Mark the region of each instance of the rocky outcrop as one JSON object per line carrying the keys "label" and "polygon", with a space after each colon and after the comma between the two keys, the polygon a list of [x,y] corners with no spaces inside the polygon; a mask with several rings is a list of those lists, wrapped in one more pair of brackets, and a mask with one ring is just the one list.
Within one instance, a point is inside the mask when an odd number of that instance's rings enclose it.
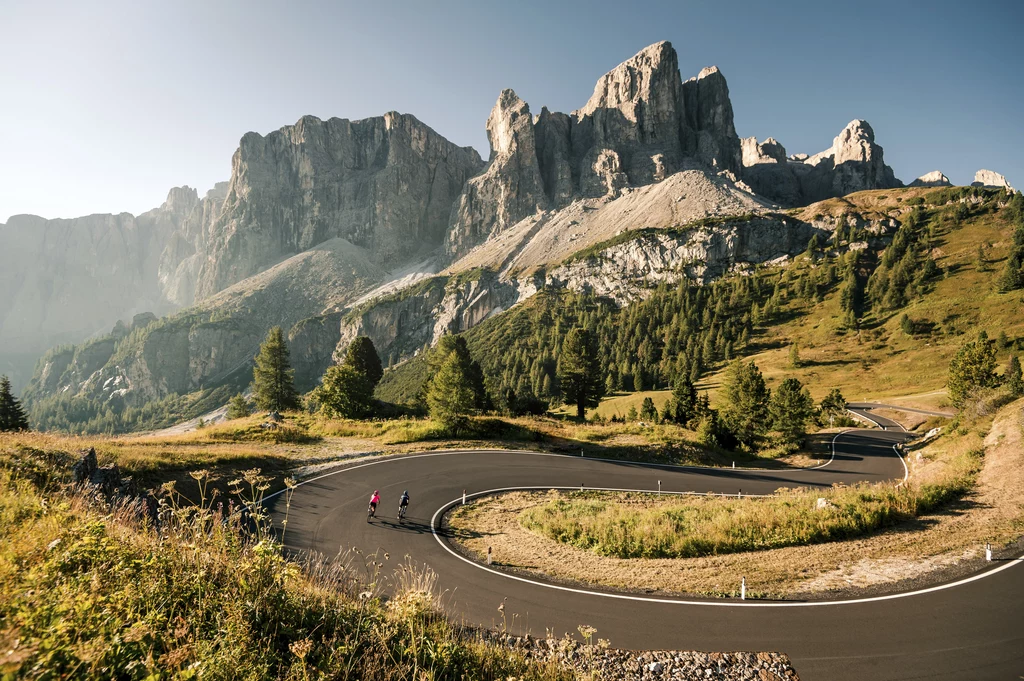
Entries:
{"label": "rocky outcrop", "polygon": [[908,185],[911,187],[948,187],[952,185],[949,179],[939,169],[925,174],[917,178]]}
{"label": "rocky outcrop", "polygon": [[519,282],[503,280],[491,271],[478,270],[455,276],[440,276],[423,282],[402,292],[373,301],[355,310],[342,319],[340,336],[335,353],[335,361],[340,360],[347,347],[356,336],[364,335],[371,339],[385,363],[392,364],[432,345],[443,335],[465,331],[489,317],[514,305],[519,299]]}
{"label": "rocky outcrop", "polygon": [[637,232],[634,238],[620,240],[602,249],[599,244],[590,255],[574,257],[545,271],[525,268],[514,276],[512,270],[499,273],[487,267],[462,271],[458,274],[436,277],[391,295],[368,302],[342,319],[340,337],[335,354],[335,362],[357,335],[370,336],[381,355],[391,364],[435,343],[444,334],[465,331],[545,288],[563,288],[610,298],[622,306],[644,297],[657,283],[678,281],[682,276],[704,283],[731,271],[744,270],[762,263],[777,263],[804,251],[814,233],[826,238],[833,227],[823,222],[821,226],[776,214],[716,220],[681,228]]}
{"label": "rocky outcrop", "polygon": [[213,224],[219,216],[229,186],[229,182],[219,182],[195,206],[185,219],[180,228],[171,234],[160,255],[158,274],[160,287],[166,300],[178,307],[187,307],[195,302],[195,289],[206,245],[212,232]]}
{"label": "rocky outcrop", "polygon": [[[491,148],[490,161],[484,173],[469,180],[457,201],[452,218],[457,228],[448,231],[446,247],[449,252],[460,252],[491,234],[497,234],[529,215],[548,206],[548,202],[537,156],[534,125],[528,105],[511,90],[507,89],[501,93],[487,121],[487,133]],[[558,180],[553,178],[549,181],[553,184]]]}
{"label": "rocky outcrop", "polygon": [[468,183],[453,213],[445,250],[453,261],[492,236],[498,235],[539,211],[561,209],[576,200],[599,198],[614,199],[627,189],[658,183],[682,170],[699,168],[705,171],[738,171],[742,168],[740,145],[733,123],[733,113],[725,78],[716,67],[706,68],[696,77],[682,83],[676,52],[667,41],[646,48],[599,79],[587,104],[570,114],[551,112],[544,108],[532,119],[527,105],[510,90],[503,91],[487,122],[492,156],[485,172]]}
{"label": "rocky outcrop", "polygon": [[830,148],[811,157],[800,153],[785,159],[785,150],[772,139],[759,146],[754,139],[744,141],[742,179],[756,192],[785,206],[799,206],[863,190],[893,188],[903,186],[895,177],[891,168],[884,163],[882,147],[876,144],[873,129],[865,120],[854,120],[835,138]]}
{"label": "rocky outcrop", "polygon": [[703,68],[698,76],[683,83],[684,108],[686,119],[684,130],[684,146],[689,153],[705,164],[717,170],[741,171],[742,165],[740,143],[734,127],[733,112],[727,84],[724,76],[716,66]]}
{"label": "rocky outcrop", "polygon": [[375,262],[392,266],[433,251],[443,242],[452,207],[468,179],[479,172],[483,164],[476,151],[452,144],[413,116],[391,112],[382,116],[355,121],[335,118],[325,121],[309,116],[268,135],[245,134],[232,160],[232,178],[219,216],[212,226],[199,272],[196,294],[197,301],[291,256],[337,236],[367,250]]}
{"label": "rocky outcrop", "polygon": [[991,170],[982,169],[977,171],[973,182],[972,186],[999,188],[1003,188],[1012,192],[1016,191],[1008,182],[1004,176]]}
{"label": "rocky outcrop", "polygon": [[805,251],[808,243],[815,233],[827,239],[829,232],[803,221],[779,215],[765,215],[748,219],[726,220],[712,226],[700,226],[690,229],[638,234],[636,238],[609,247],[593,255],[575,259],[548,272],[545,286],[557,286],[613,299],[620,305],[625,305],[645,296],[651,287],[661,282],[675,282],[683,276],[695,281],[707,282],[733,271],[742,271],[763,263],[778,263]]}
{"label": "rocky outcrop", "polygon": [[755,137],[741,138],[742,166],[747,167],[762,164],[784,164],[788,162],[785,148],[773,138],[769,137],[763,143],[759,143]]}

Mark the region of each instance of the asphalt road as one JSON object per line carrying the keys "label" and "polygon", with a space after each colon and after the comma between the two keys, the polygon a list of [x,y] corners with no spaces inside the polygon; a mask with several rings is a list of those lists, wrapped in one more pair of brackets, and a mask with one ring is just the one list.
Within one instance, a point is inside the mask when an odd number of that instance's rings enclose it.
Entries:
{"label": "asphalt road", "polygon": [[[291,549],[332,555],[352,547],[389,552],[393,564],[406,555],[436,570],[453,615],[469,623],[490,626],[501,623],[498,607],[503,601],[509,625],[535,634],[575,632],[579,624],[591,625],[614,646],[628,649],[769,650],[787,652],[804,681],[858,679],[1019,679],[1024,673],[1024,570],[1017,561],[995,563],[992,574],[966,583],[895,598],[837,603],[706,601],[600,593],[522,580],[466,560],[447,548],[444,528],[434,526],[443,509],[469,494],[504,488],[575,487],[657,490],[660,479],[663,491],[768,494],[783,486],[828,486],[835,482],[902,481],[907,471],[892,446],[908,437],[902,427],[864,411],[884,429],[851,429],[834,439],[834,456],[815,469],[795,470],[708,469],[658,466],[548,454],[500,451],[464,451],[385,458],[335,471],[301,484],[292,498],[286,542]],[[379,489],[383,498],[376,521],[366,522],[366,506],[372,490]],[[395,519],[398,497],[408,488],[413,501],[404,524]],[[282,513],[281,496],[270,501],[274,514]]]}

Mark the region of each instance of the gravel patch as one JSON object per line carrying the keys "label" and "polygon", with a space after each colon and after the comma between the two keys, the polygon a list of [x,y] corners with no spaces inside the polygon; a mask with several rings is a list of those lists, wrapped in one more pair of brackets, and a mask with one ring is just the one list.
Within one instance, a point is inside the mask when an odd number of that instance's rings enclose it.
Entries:
{"label": "gravel patch", "polygon": [[612,681],[706,680],[725,681],[781,681],[798,680],[799,676],[786,655],[775,652],[737,652],[651,651],[638,652],[611,648],[603,643],[585,644],[568,637],[562,639],[521,637],[498,632],[485,632],[484,639],[522,653],[526,657],[542,662],[556,663],[591,678]]}

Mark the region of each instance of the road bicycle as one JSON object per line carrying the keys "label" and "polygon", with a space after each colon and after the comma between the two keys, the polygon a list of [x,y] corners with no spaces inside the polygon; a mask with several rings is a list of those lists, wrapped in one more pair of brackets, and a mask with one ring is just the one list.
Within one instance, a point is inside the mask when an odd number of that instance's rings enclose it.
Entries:
{"label": "road bicycle", "polygon": [[398,512],[398,516],[397,516],[399,520],[403,520],[404,519],[406,515],[407,505],[400,505]]}
{"label": "road bicycle", "polygon": [[373,518],[375,518],[375,507],[373,504],[369,504],[367,511],[367,523]]}

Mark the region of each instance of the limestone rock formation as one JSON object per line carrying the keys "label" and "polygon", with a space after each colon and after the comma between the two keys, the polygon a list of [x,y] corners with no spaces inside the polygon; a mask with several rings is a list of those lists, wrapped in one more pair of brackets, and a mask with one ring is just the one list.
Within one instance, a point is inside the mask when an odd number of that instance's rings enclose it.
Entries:
{"label": "limestone rock formation", "polygon": [[136,217],[126,213],[92,215],[78,218],[48,220],[32,215],[15,215],[0,227],[0,371],[11,374],[16,385],[24,383],[33,364],[46,348],[63,343],[78,342],[109,329],[117,321],[142,311],[166,314],[177,307],[165,297],[157,277],[163,245],[178,231],[198,204],[198,192],[188,187],[172,188],[162,206]]}
{"label": "limestone rock formation", "polygon": [[948,187],[952,185],[949,179],[939,169],[925,174],[917,178],[908,185],[911,187]]}
{"label": "limestone rock formation", "polygon": [[[536,152],[534,124],[527,104],[510,89],[502,91],[488,119],[486,129],[491,148],[490,161],[485,172],[469,180],[454,209],[454,222],[461,227],[448,232],[447,249],[453,252],[464,250],[467,243],[475,243],[490,234],[499,233],[530,214],[546,207],[548,202]],[[481,234],[483,228],[488,232]]]}
{"label": "limestone rock formation", "polygon": [[1016,191],[1008,182],[1004,176],[991,170],[982,169],[977,171],[972,186],[977,186],[999,188],[1004,188],[1012,192]]}
{"label": "limestone rock formation", "polygon": [[443,241],[452,207],[468,179],[479,172],[483,163],[474,150],[453,145],[413,116],[391,112],[382,116],[354,121],[335,118],[323,121],[311,115],[266,136],[248,132],[242,139],[232,161],[232,178],[219,216],[211,227],[195,291],[197,301],[291,256],[337,236],[366,249],[377,263],[393,266],[434,251]]}
{"label": "limestone rock formation", "polygon": [[873,129],[865,120],[854,120],[849,123],[834,140],[830,148],[811,156],[797,154],[785,159],[785,150],[773,140],[769,139],[761,146],[754,140],[744,141],[744,149],[742,179],[758,193],[785,206],[805,205],[828,198],[863,190],[891,188],[903,186],[896,178],[891,168],[884,163],[882,146],[876,144]]}
{"label": "limestone rock formation", "polygon": [[579,199],[604,198],[611,201],[627,188],[643,187],[661,181],[683,170],[698,168],[708,171],[739,171],[742,167],[740,145],[733,123],[733,113],[725,78],[716,67],[708,67],[686,82],[681,81],[676,52],[667,41],[649,46],[599,79],[587,104],[570,114],[542,110],[535,118],[530,118],[528,106],[510,90],[503,91],[487,123],[492,155],[486,171],[468,183],[453,212],[445,249],[452,261],[538,211],[560,209]]}
{"label": "limestone rock formation", "polygon": [[161,251],[158,272],[159,284],[164,296],[169,302],[178,307],[186,307],[195,302],[195,289],[206,244],[210,238],[213,224],[219,215],[228,190],[229,182],[219,182],[195,206],[185,219],[179,229],[172,233]]}
{"label": "limestone rock formation", "polygon": [[705,164],[717,170],[729,170],[737,172],[742,168],[742,162],[739,139],[734,128],[733,112],[727,84],[724,76],[716,66],[703,68],[698,76],[683,83],[684,108],[686,117],[684,136],[688,139],[685,146],[690,153]]}

